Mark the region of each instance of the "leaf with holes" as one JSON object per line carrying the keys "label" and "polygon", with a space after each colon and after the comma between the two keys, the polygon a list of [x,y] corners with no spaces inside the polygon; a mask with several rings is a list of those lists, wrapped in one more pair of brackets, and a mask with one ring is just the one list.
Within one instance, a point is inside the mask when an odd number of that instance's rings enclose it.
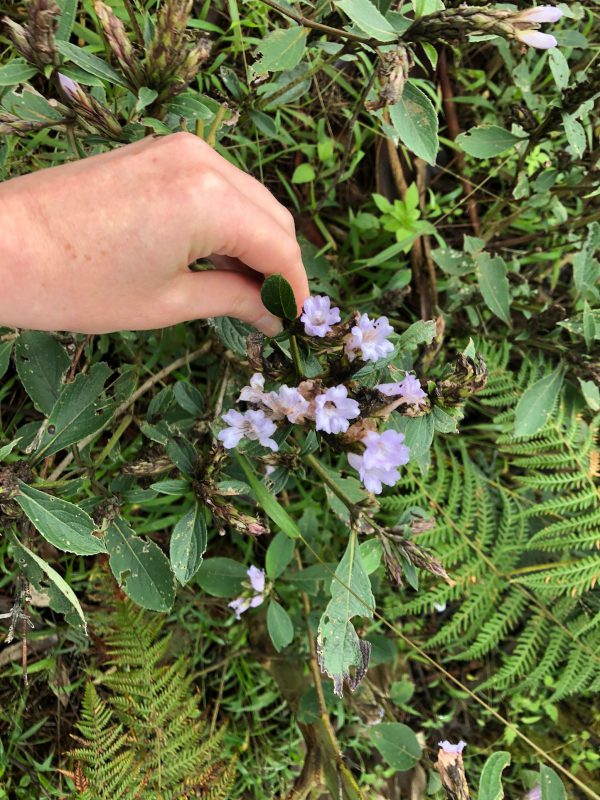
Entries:
{"label": "leaf with holes", "polygon": [[62,386],[62,381],[70,365],[70,360],[65,350],[55,337],[41,331],[22,331],[18,337],[15,347],[15,363],[20,380],[30,397],[36,409],[45,415],[49,415],[59,396]]}
{"label": "leaf with holes", "polygon": [[253,65],[254,72],[258,75],[263,75],[269,72],[284,71],[293,69],[299,64],[305,52],[307,36],[307,29],[297,25],[292,25],[288,28],[279,28],[268,35],[258,46],[258,51],[263,57]]}
{"label": "leaf with holes", "polygon": [[176,525],[171,536],[170,545],[170,560],[175,577],[182,585],[186,585],[197,572],[201,565],[207,545],[207,530],[204,509],[197,503]]}
{"label": "leaf with holes", "polygon": [[63,499],[52,496],[19,481],[19,493],[14,499],[39,533],[49,542],[61,550],[82,555],[92,555],[106,551],[103,541],[92,535],[97,528],[92,518],[81,508]]}
{"label": "leaf with holes", "polygon": [[476,158],[490,158],[502,154],[515,147],[517,143],[525,141],[527,137],[518,136],[505,129],[495,125],[482,125],[470,129],[456,138],[457,144],[467,153]]}
{"label": "leaf with holes", "polygon": [[[360,639],[351,621],[356,616],[372,618],[375,605],[369,578],[362,562],[355,532],[352,532],[344,555],[335,572],[335,577],[331,583],[331,598],[320,620],[317,643],[320,668],[333,680],[335,695],[342,697],[344,680],[348,683],[352,691],[360,684],[367,671],[371,647],[369,643]],[[351,667],[355,669],[354,676],[350,675]]]}
{"label": "leaf with holes", "polygon": [[431,165],[435,164],[439,147],[438,130],[438,116],[429,97],[419,88],[409,80],[405,86],[402,96],[399,101],[391,106],[389,112],[392,125],[401,143],[418,156]]}

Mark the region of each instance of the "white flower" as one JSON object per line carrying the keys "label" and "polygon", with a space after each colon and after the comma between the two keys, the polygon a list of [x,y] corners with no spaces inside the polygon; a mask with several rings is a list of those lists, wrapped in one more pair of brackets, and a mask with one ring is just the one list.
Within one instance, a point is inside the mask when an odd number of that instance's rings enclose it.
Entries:
{"label": "white flower", "polygon": [[301,320],[304,324],[306,334],[312,336],[323,337],[332,330],[331,326],[341,321],[340,311],[338,307],[331,307],[331,299],[327,296],[311,296],[304,303]]}
{"label": "white flower", "polygon": [[237,402],[244,401],[257,404],[263,402],[265,394],[264,391],[264,376],[260,373],[254,373],[250,380],[250,385],[243,387],[238,398]]}
{"label": "white flower", "polygon": [[360,412],[359,405],[355,400],[348,398],[347,388],[343,385],[330,388],[324,393],[315,397],[315,411],[316,429],[332,434],[338,434],[344,432],[349,428],[349,420],[359,417]]}
{"label": "white flower", "polygon": [[274,451],[278,451],[278,445],[271,437],[276,430],[276,424],[261,410],[249,410],[243,413],[232,409],[221,417],[230,426],[219,432],[218,439],[223,442],[224,447],[228,449],[235,448],[242,438],[259,441],[261,445],[269,448]]}
{"label": "white flower", "polygon": [[437,745],[446,753],[456,753],[461,754],[463,750],[466,746],[465,742],[461,740],[458,744],[453,744],[446,740],[441,741]]}
{"label": "white flower", "polygon": [[400,474],[397,468],[408,463],[410,452],[408,447],[404,443],[404,435],[393,430],[387,430],[380,434],[374,431],[369,432],[361,439],[365,445],[365,451],[361,454],[350,453],[347,458],[351,466],[358,471],[362,482],[367,490],[379,495],[383,489],[383,485],[392,486],[400,479]]}
{"label": "white flower", "polygon": [[558,43],[556,39],[553,35],[545,33],[535,30],[516,31],[516,38],[523,43],[529,46],[539,49],[550,49],[556,47]]}
{"label": "white flower", "polygon": [[515,17],[518,21],[541,23],[553,23],[559,21],[563,15],[563,12],[558,8],[554,6],[537,6],[517,13]]}
{"label": "white flower", "polygon": [[292,423],[302,423],[308,415],[310,405],[297,388],[292,388],[284,385],[276,392],[271,392],[263,398],[263,401],[273,413],[273,419],[281,419],[286,418]]}
{"label": "white flower", "polygon": [[254,593],[252,596],[241,596],[228,603],[228,606],[234,610],[237,620],[239,620],[242,614],[250,608],[254,608],[260,606],[264,600],[265,596],[265,571],[252,565],[248,569],[246,574],[248,575],[251,587]]}
{"label": "white flower", "polygon": [[556,47],[558,43],[555,37],[550,34],[543,33],[537,30],[538,23],[550,23],[557,22],[562,16],[562,11],[554,6],[538,6],[517,13],[511,17],[509,21],[516,27],[515,35],[518,40],[529,46],[540,49],[548,49]]}
{"label": "white flower", "polygon": [[411,404],[418,404],[424,400],[428,395],[423,390],[419,381],[415,376],[405,373],[405,377],[402,381],[377,385],[376,388],[383,394],[387,396],[401,397],[404,402]]}
{"label": "white flower", "polygon": [[389,324],[387,318],[382,316],[376,320],[371,320],[367,314],[362,314],[358,324],[352,328],[345,344],[345,351],[350,361],[354,360],[359,352],[363,361],[378,361],[394,351],[394,345],[386,338],[393,333],[393,329]]}

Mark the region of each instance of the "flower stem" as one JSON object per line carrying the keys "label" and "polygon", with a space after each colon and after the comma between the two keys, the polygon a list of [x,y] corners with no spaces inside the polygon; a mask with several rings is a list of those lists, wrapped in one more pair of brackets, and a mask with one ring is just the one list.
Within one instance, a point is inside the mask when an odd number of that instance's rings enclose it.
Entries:
{"label": "flower stem", "polygon": [[298,377],[302,377],[302,368],[299,349],[297,340],[294,334],[289,334],[290,349],[296,373]]}
{"label": "flower stem", "polygon": [[344,503],[351,513],[355,511],[356,505],[340,486],[338,486],[327,471],[313,454],[308,454],[302,457],[306,463],[321,477],[323,481],[340,500]]}

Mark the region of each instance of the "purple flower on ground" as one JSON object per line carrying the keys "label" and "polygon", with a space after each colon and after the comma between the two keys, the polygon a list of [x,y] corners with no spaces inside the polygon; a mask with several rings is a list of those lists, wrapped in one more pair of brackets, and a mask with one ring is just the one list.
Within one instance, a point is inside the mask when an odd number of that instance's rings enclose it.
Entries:
{"label": "purple flower on ground", "polygon": [[322,394],[315,397],[315,411],[316,429],[332,434],[338,434],[348,430],[350,420],[359,416],[360,410],[358,403],[352,399],[348,398],[347,388],[342,384],[328,389]]}
{"label": "purple flower on ground", "polygon": [[327,296],[311,296],[304,303],[301,320],[304,324],[306,334],[312,336],[319,337],[323,337],[332,330],[331,326],[341,321],[340,311],[338,307],[331,307],[331,299]]}
{"label": "purple flower on ground", "polygon": [[263,401],[273,413],[273,419],[281,419],[286,418],[292,423],[302,423],[309,414],[309,409],[310,405],[297,388],[292,388],[284,385],[276,392],[269,392],[263,399]]}
{"label": "purple flower on ground", "polygon": [[366,447],[362,454],[349,453],[348,460],[351,466],[358,471],[362,482],[367,490],[379,495],[383,489],[383,485],[392,486],[400,479],[400,474],[397,468],[408,463],[410,452],[408,447],[404,443],[404,435],[393,430],[387,430],[380,434],[373,431],[368,432],[362,440]]}
{"label": "purple flower on ground", "polygon": [[453,744],[446,740],[441,741],[437,745],[446,753],[456,753],[461,754],[466,746],[466,743],[462,740],[457,743],[459,744]]}
{"label": "purple flower on ground", "polygon": [[357,325],[352,328],[345,344],[345,351],[350,361],[354,360],[359,353],[362,360],[375,362],[394,352],[394,346],[387,338],[394,332],[386,317],[382,316],[375,320],[371,320],[367,314],[362,314]]}
{"label": "purple flower on ground", "polygon": [[400,396],[406,403],[413,404],[418,404],[427,398],[427,394],[423,390],[419,381],[416,377],[408,373],[405,373],[405,378],[399,382],[380,384],[376,387],[381,393],[387,396]]}
{"label": "purple flower on ground", "polygon": [[241,392],[238,398],[238,402],[243,401],[254,403],[258,403],[263,402],[265,394],[264,391],[264,376],[260,373],[254,373],[250,380],[249,385],[242,388]]}
{"label": "purple flower on ground", "polygon": [[241,619],[241,615],[250,608],[254,608],[260,606],[264,600],[265,594],[265,571],[259,568],[251,565],[247,571],[251,587],[254,592],[252,596],[241,596],[228,603],[228,606],[234,610],[237,620]]}
{"label": "purple flower on ground", "polygon": [[218,439],[223,442],[224,447],[228,449],[236,447],[243,438],[259,441],[261,445],[269,448],[274,451],[278,451],[278,445],[271,437],[276,430],[276,424],[261,410],[248,410],[243,413],[232,409],[221,417],[230,426],[219,432]]}
{"label": "purple flower on ground", "polygon": [[541,800],[542,795],[541,792],[541,784],[535,784],[525,797],[525,800]]}

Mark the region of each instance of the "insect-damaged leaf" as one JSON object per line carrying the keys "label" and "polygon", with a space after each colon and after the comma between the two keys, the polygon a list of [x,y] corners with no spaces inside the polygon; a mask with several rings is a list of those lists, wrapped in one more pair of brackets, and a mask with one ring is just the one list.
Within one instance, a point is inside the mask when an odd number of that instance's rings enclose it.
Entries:
{"label": "insect-damaged leaf", "polygon": [[[354,616],[372,617],[375,603],[369,578],[360,557],[356,534],[352,533],[345,553],[335,572],[335,577],[331,584],[331,599],[320,621],[317,642],[320,669],[334,681],[334,693],[341,698],[343,691],[343,684],[346,680],[352,692],[360,684],[367,671],[371,648],[369,643],[360,639],[351,621]],[[352,677],[349,671],[353,666],[355,670]]]}
{"label": "insect-damaged leaf", "polygon": [[170,542],[170,559],[173,571],[178,581],[183,585],[187,584],[196,573],[200,567],[207,544],[207,530],[204,509],[197,503],[186,515],[179,520],[173,531]]}
{"label": "insect-damaged leaf", "polygon": [[154,542],[138,537],[123,518],[117,517],[109,527],[106,533],[105,540],[110,559],[110,568],[126,594],[135,602],[146,609],[158,611],[169,611],[173,604],[175,592],[173,575],[169,561],[162,551]]}

